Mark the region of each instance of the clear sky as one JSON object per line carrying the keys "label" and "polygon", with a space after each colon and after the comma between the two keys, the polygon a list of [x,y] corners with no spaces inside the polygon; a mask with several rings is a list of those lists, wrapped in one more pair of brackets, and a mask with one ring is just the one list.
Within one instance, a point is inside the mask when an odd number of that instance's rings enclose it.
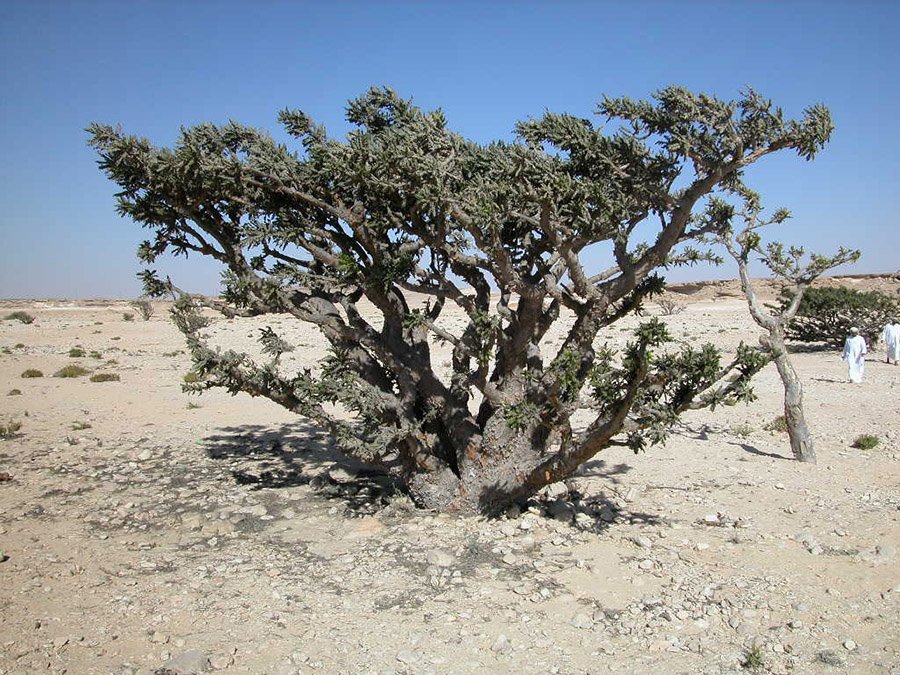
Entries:
{"label": "clear sky", "polygon": [[[793,155],[766,158],[749,176],[769,207],[789,207],[795,217],[773,235],[827,253],[843,243],[863,250],[863,259],[845,272],[882,272],[900,269],[900,136],[897,131],[900,3],[769,0],[570,2],[485,1],[399,2],[360,1],[278,2],[274,0],[165,2],[2,0],[0,10],[0,297],[134,297],[140,293],[134,249],[145,236],[138,225],[115,216],[112,184],[98,171],[83,128],[91,121],[112,123],[164,145],[172,145],[181,125],[232,120],[276,130],[276,112],[285,107],[304,109],[337,136],[345,133],[344,105],[372,85],[389,85],[424,108],[443,108],[452,129],[479,142],[508,137],[516,121],[550,110],[590,116],[602,95],[644,97],[671,83],[730,99],[749,84],[794,116],[817,101],[830,107],[837,129],[829,146],[810,164]],[[211,292],[217,288],[217,271],[209,264],[179,262],[160,266],[187,290]],[[730,277],[734,270],[724,268],[679,270],[670,279]]]}

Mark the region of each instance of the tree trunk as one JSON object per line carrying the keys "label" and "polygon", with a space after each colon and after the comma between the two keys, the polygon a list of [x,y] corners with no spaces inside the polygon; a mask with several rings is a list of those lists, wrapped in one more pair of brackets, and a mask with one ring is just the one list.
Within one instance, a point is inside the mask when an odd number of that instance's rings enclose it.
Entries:
{"label": "tree trunk", "polygon": [[770,331],[769,338],[764,341],[765,346],[771,351],[775,364],[784,386],[784,404],[785,418],[792,452],[796,460],[809,463],[816,463],[816,457],[812,438],[805,420],[802,397],[802,385],[789,359],[783,337],[778,331]]}

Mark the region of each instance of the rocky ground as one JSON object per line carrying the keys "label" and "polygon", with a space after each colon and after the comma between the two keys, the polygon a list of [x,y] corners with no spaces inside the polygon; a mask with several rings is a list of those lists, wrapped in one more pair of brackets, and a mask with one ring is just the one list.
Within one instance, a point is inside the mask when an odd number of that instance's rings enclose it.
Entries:
{"label": "rocky ground", "polygon": [[[759,375],[754,404],[691,414],[670,441],[641,455],[613,448],[586,465],[578,477],[504,519],[463,518],[416,511],[387,481],[341,462],[322,433],[267,402],[212,391],[197,399],[180,392],[181,377],[190,367],[178,334],[160,310],[149,322],[123,320],[123,303],[29,303],[2,307],[28,310],[36,322],[0,321],[0,422],[19,420],[23,427],[0,443],[1,673],[354,673],[828,673],[900,673],[900,471],[900,370],[870,354],[865,384],[852,387],[834,351],[796,354],[820,460],[815,467],[792,462],[784,433],[766,428],[780,412],[780,382],[771,367]],[[718,291],[688,298],[687,310],[664,318],[677,338],[711,340],[726,350],[757,335],[740,300]],[[258,319],[216,323],[217,340],[240,344],[256,339]],[[73,362],[121,379],[107,382],[50,376]],[[300,361],[318,353],[313,336],[294,335]],[[850,447],[859,434],[875,434],[881,442],[869,451]],[[40,369],[44,378],[21,378],[25,369]],[[628,336],[616,327],[613,343]],[[79,345],[85,356],[67,355]]]}

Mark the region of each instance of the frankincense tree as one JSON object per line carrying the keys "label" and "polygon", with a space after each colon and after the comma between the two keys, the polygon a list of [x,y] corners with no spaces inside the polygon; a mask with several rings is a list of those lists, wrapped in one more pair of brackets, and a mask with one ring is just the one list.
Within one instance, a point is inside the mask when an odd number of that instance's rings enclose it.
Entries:
{"label": "frankincense tree", "polygon": [[[195,296],[183,295],[174,312],[202,379],[197,385],[264,396],[325,426],[345,454],[398,476],[418,503],[429,508],[492,513],[574,473],[580,465],[610,445],[628,445],[636,451],[663,439],[684,410],[752,396],[748,380],[766,361],[758,351],[743,346],[726,364],[711,345],[664,346],[672,340],[661,321],[644,321],[621,354],[601,346],[605,332],[663,286],[657,271],[667,265],[701,260],[710,254],[693,246],[720,225],[699,217],[711,196],[741,192],[745,168],[768,154],[789,149],[810,160],[828,140],[833,126],[827,109],[816,104],[794,121],[751,90],[731,102],[670,86],[648,101],[605,98],[597,107],[602,124],[565,114],[549,114],[517,124],[514,141],[478,144],[450,131],[441,111],[425,112],[386,89],[373,89],[347,106],[347,119],[355,128],[342,140],[334,139],[302,112],[283,110],[279,119],[300,145],[293,151],[259,130],[233,123],[184,128],[175,149],[163,148],[97,123],[88,128],[102,168],[119,187],[118,210],[154,232],[138,253],[148,265],[165,253],[214,257],[228,269],[219,309],[231,315],[281,313],[318,326],[332,350],[319,367],[286,373],[278,358],[292,346],[270,329],[264,334],[266,360],[208,346]],[[431,357],[436,339],[452,344],[452,376],[442,379]],[[570,315],[561,344],[550,351],[542,340],[565,312]],[[586,251],[607,246],[611,266],[601,270],[588,269]],[[438,317],[454,304],[466,319],[459,329],[449,329]],[[143,274],[147,290],[159,294],[173,287],[148,269]],[[582,428],[572,423],[575,410],[591,409],[591,421]],[[359,307],[364,299],[379,312],[379,321],[367,321]]]}

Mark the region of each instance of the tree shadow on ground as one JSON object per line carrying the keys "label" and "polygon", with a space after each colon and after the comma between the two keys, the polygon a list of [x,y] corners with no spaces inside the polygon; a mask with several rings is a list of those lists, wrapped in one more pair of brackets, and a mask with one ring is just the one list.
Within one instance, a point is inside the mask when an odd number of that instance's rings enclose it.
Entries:
{"label": "tree shadow on ground", "polygon": [[763,451],[755,447],[745,443],[738,443],[732,442],[729,444],[739,447],[748,453],[777,459],[793,461],[793,456]]}
{"label": "tree shadow on ground", "polygon": [[786,345],[788,353],[794,353],[798,354],[809,353],[819,353],[831,351],[840,351],[841,348],[832,344],[826,343],[791,343]]}
{"label": "tree shadow on ground", "polygon": [[210,459],[227,462],[235,482],[255,490],[286,488],[308,485],[327,498],[343,499],[353,510],[373,508],[400,491],[400,486],[387,474],[349,458],[334,447],[326,431],[312,423],[298,422],[274,427],[259,425],[245,425],[220,428],[202,441],[204,451]]}

